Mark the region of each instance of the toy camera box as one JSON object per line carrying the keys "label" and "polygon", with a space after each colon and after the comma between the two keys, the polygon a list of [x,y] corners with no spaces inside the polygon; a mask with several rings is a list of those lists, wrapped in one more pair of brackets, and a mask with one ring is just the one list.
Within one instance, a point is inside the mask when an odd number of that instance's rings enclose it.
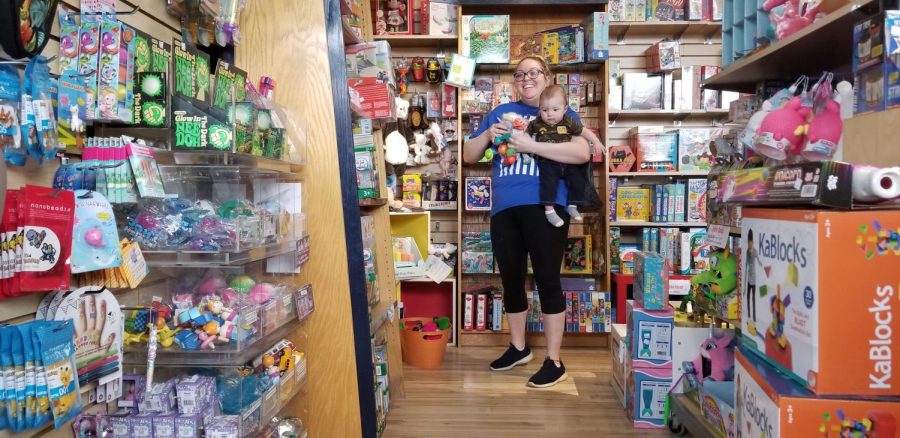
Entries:
{"label": "toy camera box", "polygon": [[817,394],[851,394],[871,396],[900,395],[900,382],[895,381],[891,371],[896,361],[892,350],[893,332],[900,330],[900,324],[893,316],[897,291],[897,269],[900,264],[900,211],[844,211],[764,209],[748,208],[743,210],[741,245],[743,249],[742,288],[748,298],[740,305],[750,316],[741,320],[743,341],[748,350],[765,356],[770,363],[789,373]]}
{"label": "toy camera box", "polygon": [[664,310],[668,304],[669,293],[668,276],[669,271],[667,260],[657,253],[647,252],[639,252],[634,255],[634,300],[637,307],[649,310]]}
{"label": "toy camera box", "polygon": [[632,368],[627,379],[626,398],[626,411],[635,428],[666,428],[666,401],[672,378],[672,372],[671,367],[661,367],[659,368]]}
{"label": "toy camera box", "polygon": [[735,407],[738,427],[737,436],[752,437],[783,438],[824,436],[895,437],[899,431],[897,419],[900,415],[900,402],[890,399],[881,401],[875,400],[830,398],[819,398],[758,358],[739,349],[736,354]]}
{"label": "toy camera box", "polygon": [[581,24],[584,30],[585,42],[585,61],[590,62],[609,59],[609,43],[608,39],[609,29],[609,15],[605,12],[593,12],[584,19]]}
{"label": "toy camera box", "polygon": [[[900,11],[887,11],[880,15],[858,24],[857,27],[863,26],[868,28],[868,41],[856,41],[857,33],[855,28],[854,35],[854,62],[856,105],[856,114],[879,111],[900,105],[900,40]],[[863,33],[861,38],[867,33]]]}
{"label": "toy camera box", "polygon": [[629,356],[630,368],[648,368],[663,367],[671,370],[672,352],[672,333],[674,325],[674,308],[669,306],[664,310],[656,311],[636,308],[633,300],[628,300],[626,307],[626,323],[628,327],[628,339],[631,352]]}

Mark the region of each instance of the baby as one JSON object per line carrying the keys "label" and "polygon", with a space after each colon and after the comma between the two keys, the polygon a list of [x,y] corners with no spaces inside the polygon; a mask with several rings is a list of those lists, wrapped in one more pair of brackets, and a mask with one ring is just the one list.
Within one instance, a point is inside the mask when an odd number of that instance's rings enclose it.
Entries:
{"label": "baby", "polygon": [[[538,157],[540,177],[540,201],[545,207],[545,214],[549,222],[556,227],[560,227],[565,223],[556,213],[554,208],[559,180],[564,177],[568,190],[568,195],[566,211],[575,221],[581,221],[582,217],[576,207],[582,204],[585,192],[586,172],[587,164],[576,165],[560,163],[546,158]],[[534,136],[536,141],[550,143],[562,143],[571,141],[572,137],[582,135],[584,130],[582,125],[566,113],[567,107],[565,92],[560,86],[550,85],[540,95],[540,108],[539,117],[533,120],[526,129],[527,134]]]}

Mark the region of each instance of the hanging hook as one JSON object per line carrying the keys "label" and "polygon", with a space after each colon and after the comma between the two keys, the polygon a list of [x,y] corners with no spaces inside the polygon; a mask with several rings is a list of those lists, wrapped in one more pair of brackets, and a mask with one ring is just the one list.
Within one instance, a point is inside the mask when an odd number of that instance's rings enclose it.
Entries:
{"label": "hanging hook", "polygon": [[106,11],[94,12],[71,12],[62,16],[63,20],[67,20],[73,16],[109,16],[113,17],[121,15],[133,15],[141,10],[140,4],[136,4],[131,10],[121,11],[116,11],[110,12]]}

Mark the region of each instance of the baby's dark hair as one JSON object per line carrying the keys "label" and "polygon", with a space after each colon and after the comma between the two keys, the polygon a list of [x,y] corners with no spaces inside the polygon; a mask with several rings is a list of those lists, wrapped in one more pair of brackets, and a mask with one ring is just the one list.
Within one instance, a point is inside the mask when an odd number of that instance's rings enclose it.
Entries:
{"label": "baby's dark hair", "polygon": [[557,85],[548,85],[543,91],[540,96],[540,101],[543,102],[550,99],[558,97],[562,99],[565,104],[566,92],[561,86]]}

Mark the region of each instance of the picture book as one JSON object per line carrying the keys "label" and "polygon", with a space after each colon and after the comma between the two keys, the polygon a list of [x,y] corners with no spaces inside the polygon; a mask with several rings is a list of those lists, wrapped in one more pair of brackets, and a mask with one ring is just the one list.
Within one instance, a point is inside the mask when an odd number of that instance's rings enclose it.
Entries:
{"label": "picture book", "polygon": [[462,114],[482,114],[481,106],[476,97],[476,92],[474,88],[467,88],[465,89],[461,89],[459,93],[461,106],[461,110]]}
{"label": "picture book", "polygon": [[633,259],[635,253],[639,252],[639,248],[637,244],[625,243],[621,243],[618,245],[619,251],[619,257],[620,265],[619,272],[628,275],[633,275]]}
{"label": "picture book", "polygon": [[609,194],[609,202],[608,200],[609,209],[610,221],[617,221],[616,211],[617,201],[617,196],[618,178],[614,177],[610,177],[609,180],[608,190]]}
{"label": "picture book", "polygon": [[147,147],[135,144],[128,144],[126,148],[129,161],[139,193],[141,197],[147,197],[162,198],[166,195],[157,163],[154,157],[153,150]]}
{"label": "picture book", "polygon": [[501,104],[508,103],[516,100],[513,84],[512,83],[498,82],[495,83],[492,97],[491,108],[495,107]]}
{"label": "picture book", "polygon": [[581,236],[572,236],[567,238],[566,246],[564,252],[563,263],[561,272],[565,274],[580,273],[588,274],[592,273],[591,254],[592,244],[590,235],[585,235]]}
{"label": "picture book", "polygon": [[541,56],[542,36],[538,34],[533,34],[529,35],[519,35],[511,36],[510,41],[510,63],[514,64],[529,56]]}
{"label": "picture book", "polygon": [[468,231],[462,233],[462,240],[461,251],[484,252],[492,252],[492,244],[489,232],[476,232]]}
{"label": "picture book", "polygon": [[692,171],[698,171],[709,172],[713,157],[710,150],[710,143],[712,140],[712,130],[709,128],[681,128],[678,134],[678,155],[679,157],[678,170],[683,172]]}
{"label": "picture book", "polygon": [[475,79],[474,88],[474,100],[476,101],[478,108],[478,113],[489,113],[492,107],[494,83],[492,78],[488,76],[480,76]]}
{"label": "picture book", "polygon": [[474,72],[476,64],[476,60],[468,57],[457,54],[453,54],[448,75],[445,79],[445,83],[455,86],[465,88],[471,87],[474,77]]}
{"label": "picture book", "polygon": [[547,33],[543,33],[541,45],[542,49],[542,56],[548,64],[559,64],[559,34],[552,32]]}
{"label": "picture book", "polygon": [[650,204],[651,206],[650,189],[641,187],[618,187],[616,198],[616,217],[618,221],[650,221]]}
{"label": "picture book", "polygon": [[492,252],[478,252],[462,251],[462,273],[492,273],[494,269],[494,260]]}
{"label": "picture book", "polygon": [[688,180],[687,191],[687,197],[686,220],[690,222],[706,222],[707,216],[706,204],[707,196],[707,180],[698,178]]}
{"label": "picture book", "polygon": [[492,208],[491,187],[491,177],[466,177],[465,182],[466,210],[473,211],[488,211]]}
{"label": "picture book", "polygon": [[508,15],[463,15],[462,20],[462,55],[472,58],[476,63],[494,63],[505,64],[510,62],[510,23]]}
{"label": "picture book", "polygon": [[584,31],[582,27],[578,26],[567,26],[548,30],[540,33],[547,34],[556,34],[555,38],[551,37],[551,44],[556,44],[556,53],[550,56],[555,61],[550,64],[566,64],[579,63],[584,61]]}

